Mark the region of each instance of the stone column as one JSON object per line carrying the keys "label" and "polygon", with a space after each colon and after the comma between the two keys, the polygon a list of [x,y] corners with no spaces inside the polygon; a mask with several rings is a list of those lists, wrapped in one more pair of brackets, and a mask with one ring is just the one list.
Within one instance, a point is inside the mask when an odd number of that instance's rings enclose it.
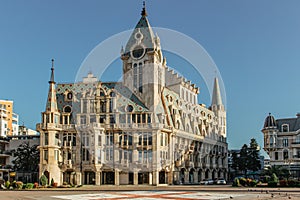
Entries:
{"label": "stone column", "polygon": [[[76,172],[76,177],[75,175],[76,179],[75,177],[77,185],[82,185],[82,176],[81,172]],[[63,175],[61,178],[62,182],[60,183],[63,183]]]}
{"label": "stone column", "polygon": [[133,183],[134,185],[138,185],[138,172],[134,171],[133,174],[133,180],[134,178]]}
{"label": "stone column", "polygon": [[184,183],[189,183],[189,171],[185,171],[184,176]]}
{"label": "stone column", "polygon": [[119,170],[115,170],[115,174],[114,172],[115,176],[114,178],[115,180],[115,185],[119,185]]}
{"label": "stone column", "polygon": [[194,171],[193,175],[194,173],[194,183],[198,183],[198,172],[196,171]]}
{"label": "stone column", "polygon": [[156,186],[159,184],[159,172],[157,171],[153,171],[153,175],[152,173],[153,177],[153,179],[151,180],[153,180],[152,184]]}
{"label": "stone column", "polygon": [[96,180],[95,184],[97,185],[101,185],[101,172],[100,171],[96,171],[96,178],[95,176]]}
{"label": "stone column", "polygon": [[153,184],[152,179],[153,181],[153,177],[152,172],[149,172],[149,185],[152,185]]}
{"label": "stone column", "polygon": [[171,169],[170,172],[167,173],[168,179],[167,185],[168,184],[170,185],[173,184],[173,173]]}

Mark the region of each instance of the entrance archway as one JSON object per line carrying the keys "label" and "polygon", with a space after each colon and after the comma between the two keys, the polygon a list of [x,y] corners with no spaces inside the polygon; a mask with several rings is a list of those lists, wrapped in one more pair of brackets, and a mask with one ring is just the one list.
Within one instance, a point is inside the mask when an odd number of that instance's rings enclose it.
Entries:
{"label": "entrance archway", "polygon": [[182,168],[180,172],[180,180],[183,185],[185,182],[185,173],[186,169],[184,168]]}
{"label": "entrance archway", "polygon": [[163,169],[163,171],[160,171],[159,174],[159,184],[166,184],[166,173]]}
{"label": "entrance archway", "polygon": [[202,169],[199,169],[198,174],[198,182],[199,182],[203,179],[202,174]]}

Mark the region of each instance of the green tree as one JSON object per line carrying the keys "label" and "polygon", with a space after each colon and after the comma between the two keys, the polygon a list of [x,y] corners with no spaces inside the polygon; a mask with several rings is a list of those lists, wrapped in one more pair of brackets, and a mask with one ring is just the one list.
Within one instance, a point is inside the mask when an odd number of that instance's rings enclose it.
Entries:
{"label": "green tree", "polygon": [[20,144],[17,149],[12,151],[13,154],[16,158],[11,162],[15,165],[13,167],[15,171],[30,172],[37,172],[38,170],[39,158],[40,158],[39,154],[39,150],[37,149],[37,145],[30,146],[28,142],[23,142],[25,143]]}
{"label": "green tree", "polygon": [[250,144],[249,148],[248,149],[248,156],[247,169],[253,171],[258,171],[261,167],[259,156],[259,148],[258,144],[254,138],[252,138]]}
{"label": "green tree", "polygon": [[240,156],[238,160],[238,167],[240,171],[244,172],[245,176],[247,174],[248,164],[248,146],[245,144],[244,144],[241,149],[240,152]]}
{"label": "green tree", "polygon": [[249,170],[254,171],[256,171],[260,169],[261,165],[260,166],[259,153],[259,148],[258,144],[254,138],[252,138],[250,142],[249,146],[246,144],[244,144],[240,150],[239,156],[235,153],[233,153],[232,162],[232,167],[233,169],[241,171],[244,175],[247,175],[247,173]]}

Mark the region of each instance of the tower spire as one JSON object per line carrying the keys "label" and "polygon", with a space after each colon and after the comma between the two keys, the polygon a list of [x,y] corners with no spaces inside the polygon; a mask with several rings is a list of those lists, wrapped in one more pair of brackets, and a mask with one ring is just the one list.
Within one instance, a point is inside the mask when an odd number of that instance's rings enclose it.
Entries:
{"label": "tower spire", "polygon": [[47,103],[46,107],[46,111],[51,112],[57,112],[57,106],[56,93],[55,84],[56,84],[54,80],[54,59],[50,60],[52,61],[51,74],[49,84],[49,89]]}
{"label": "tower spire", "polygon": [[214,81],[214,85],[212,99],[212,105],[223,105],[222,101],[221,94],[218,81],[217,76]]}
{"label": "tower spire", "polygon": [[146,8],[145,1],[143,1],[143,8],[141,14],[143,17],[147,16]]}
{"label": "tower spire", "polygon": [[52,64],[51,71],[51,75],[49,83],[54,83],[55,85],[54,76],[54,59],[51,60]]}

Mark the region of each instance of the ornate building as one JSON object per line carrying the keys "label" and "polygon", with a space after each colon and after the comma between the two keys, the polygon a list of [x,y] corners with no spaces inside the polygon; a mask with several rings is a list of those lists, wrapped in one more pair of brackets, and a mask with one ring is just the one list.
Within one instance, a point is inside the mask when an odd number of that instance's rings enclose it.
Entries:
{"label": "ornate building", "polygon": [[300,178],[300,114],[298,113],[296,118],[275,119],[270,113],[265,120],[264,125],[262,131],[264,138],[264,149],[268,154],[270,158],[269,164],[271,165],[281,166],[287,168],[291,174],[293,178]]}
{"label": "ornate building", "polygon": [[42,123],[37,124],[37,129],[40,133],[41,138],[40,147],[40,175],[44,174],[49,177],[49,181],[53,178],[59,185],[65,182],[73,184],[116,184],[148,184],[152,185],[180,183],[198,183],[205,178],[227,178],[226,112],[221,97],[218,80],[215,79],[212,103],[209,109],[202,104],[198,104],[197,96],[200,91],[194,84],[170,70],[162,53],[159,37],[154,35],[148,20],[146,11],[144,6],[140,19],[121,54],[121,58],[123,62],[123,80],[119,82],[101,82],[91,73],[80,82],[67,84],[56,84],[54,80],[54,65],[52,64],[47,103],[45,112],[42,113]]}

